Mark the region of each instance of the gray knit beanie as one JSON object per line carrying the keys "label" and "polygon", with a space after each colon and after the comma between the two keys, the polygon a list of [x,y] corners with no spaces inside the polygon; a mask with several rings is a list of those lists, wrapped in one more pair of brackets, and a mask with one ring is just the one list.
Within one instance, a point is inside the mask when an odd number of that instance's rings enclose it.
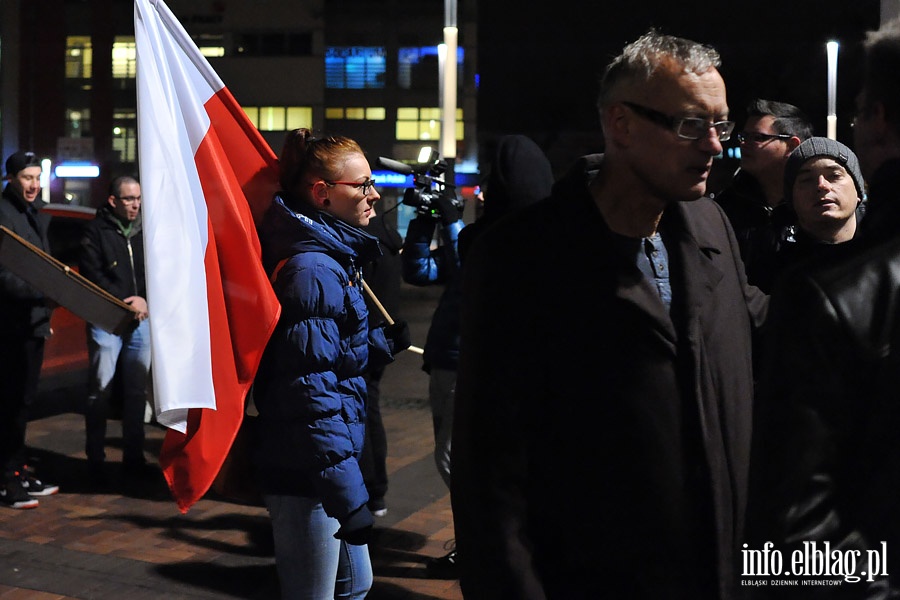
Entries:
{"label": "gray knit beanie", "polygon": [[854,182],[859,198],[864,198],[865,185],[857,156],[845,145],[837,141],[823,137],[813,137],[804,141],[795,149],[790,154],[785,167],[784,178],[784,196],[786,202],[792,202],[793,186],[802,165],[810,159],[818,157],[830,157],[843,166],[851,176]]}

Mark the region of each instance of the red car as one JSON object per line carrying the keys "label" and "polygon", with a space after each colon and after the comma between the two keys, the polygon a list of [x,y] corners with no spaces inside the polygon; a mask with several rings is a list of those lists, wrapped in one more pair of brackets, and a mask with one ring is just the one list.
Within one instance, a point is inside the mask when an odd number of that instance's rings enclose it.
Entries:
{"label": "red car", "polygon": [[[84,372],[88,365],[85,321],[63,307],[58,307],[53,312],[51,319],[52,334],[45,345],[45,354],[41,374],[41,388],[47,388],[59,383],[57,378]],[[42,211],[51,216],[48,234],[52,256],[70,266],[77,269],[80,241],[86,224],[94,218],[96,209],[75,205],[49,204],[43,207]]]}

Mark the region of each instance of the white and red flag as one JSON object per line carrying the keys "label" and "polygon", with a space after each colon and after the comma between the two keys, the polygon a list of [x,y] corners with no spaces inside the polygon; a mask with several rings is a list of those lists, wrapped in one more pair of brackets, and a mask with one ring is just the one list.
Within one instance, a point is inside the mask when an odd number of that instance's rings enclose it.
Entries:
{"label": "white and red flag", "polygon": [[207,492],[222,466],[243,419],[245,399],[281,310],[262,267],[255,225],[270,203],[277,186],[277,158],[163,0],[135,0],[135,29],[137,69],[138,134],[154,391],[158,421],[168,427],[159,461],[179,509],[184,513]]}

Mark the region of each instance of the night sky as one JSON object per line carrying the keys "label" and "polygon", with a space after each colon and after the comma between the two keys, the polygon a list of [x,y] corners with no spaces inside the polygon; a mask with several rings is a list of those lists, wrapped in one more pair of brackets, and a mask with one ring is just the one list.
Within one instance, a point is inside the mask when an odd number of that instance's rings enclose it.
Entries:
{"label": "night sky", "polygon": [[539,138],[567,130],[599,130],[595,106],[597,83],[604,67],[622,48],[652,26],[664,33],[686,37],[715,46],[721,54],[731,113],[741,126],[744,105],[755,96],[798,104],[812,119],[818,135],[824,135],[827,106],[827,64],[825,42],[834,39],[841,44],[838,67],[838,138],[847,143],[851,137],[849,123],[859,82],[860,44],[866,30],[879,27],[879,0],[835,1],[785,0],[778,2],[687,0],[676,2],[621,1],[588,3],[565,0],[544,3],[553,10],[515,9],[516,4],[488,1],[479,2],[479,130],[484,133],[525,132]]}

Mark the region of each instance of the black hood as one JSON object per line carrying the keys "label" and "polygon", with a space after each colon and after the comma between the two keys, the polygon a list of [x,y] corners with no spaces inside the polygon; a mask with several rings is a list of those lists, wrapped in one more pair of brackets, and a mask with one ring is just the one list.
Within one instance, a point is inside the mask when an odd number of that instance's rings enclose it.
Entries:
{"label": "black hood", "polygon": [[553,176],[550,163],[537,144],[524,135],[509,135],[500,139],[493,160],[485,194],[484,218],[496,219],[511,211],[519,209],[542,200],[550,195],[553,182]]}

